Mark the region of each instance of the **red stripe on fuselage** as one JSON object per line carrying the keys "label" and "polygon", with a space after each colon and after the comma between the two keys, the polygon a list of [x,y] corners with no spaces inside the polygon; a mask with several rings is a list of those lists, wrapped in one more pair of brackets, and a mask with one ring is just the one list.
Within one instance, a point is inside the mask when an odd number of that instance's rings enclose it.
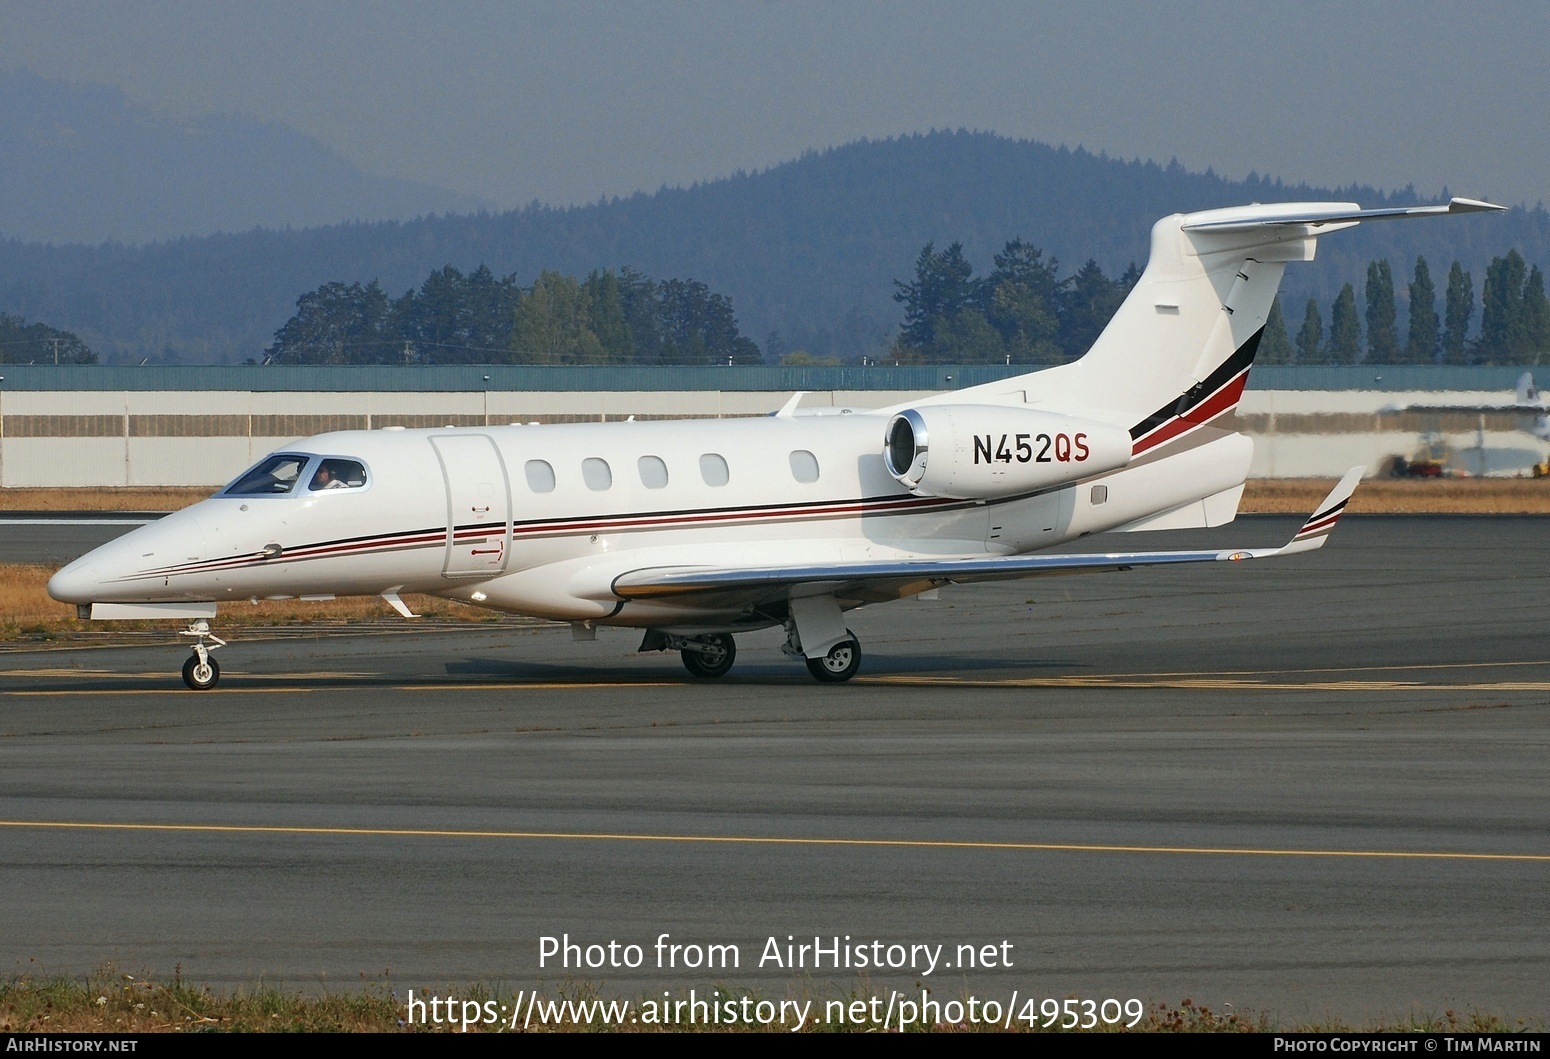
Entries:
{"label": "red stripe on fuselage", "polygon": [[[560,519],[512,524],[513,537],[529,539],[616,530],[633,530],[688,527],[800,519],[827,519],[858,515],[886,515],[975,505],[975,501],[936,497],[904,496],[884,499],[820,502],[807,505],[777,505],[768,507],[679,512],[637,516],[597,517],[581,520]],[[251,553],[143,572],[122,580],[197,574],[375,552],[444,546],[447,538],[446,530],[391,534],[380,537],[296,546],[273,556]],[[470,527],[457,527],[452,534],[455,543],[462,544],[505,535],[506,527],[503,522]]]}
{"label": "red stripe on fuselage", "polygon": [[1220,415],[1235,408],[1240,401],[1248,376],[1249,369],[1245,368],[1215,392],[1193,406],[1183,414],[1161,425],[1135,442],[1133,448],[1133,455],[1137,455],[1203,424]]}

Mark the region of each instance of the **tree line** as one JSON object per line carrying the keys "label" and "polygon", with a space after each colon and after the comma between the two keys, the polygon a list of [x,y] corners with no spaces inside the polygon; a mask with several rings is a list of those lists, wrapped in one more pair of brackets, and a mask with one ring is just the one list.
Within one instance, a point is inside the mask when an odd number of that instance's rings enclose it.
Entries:
{"label": "tree line", "polygon": [[1268,320],[1257,359],[1263,363],[1346,364],[1535,364],[1550,348],[1550,305],[1540,267],[1529,267],[1517,249],[1493,259],[1487,269],[1479,306],[1479,332],[1470,335],[1476,308],[1474,278],[1455,259],[1449,270],[1439,312],[1438,293],[1425,257],[1418,255],[1406,293],[1407,325],[1402,343],[1394,277],[1388,259],[1373,260],[1368,264],[1361,310],[1353,283],[1344,284],[1330,308],[1327,333],[1317,299],[1309,297],[1296,336],[1290,336],[1277,299]]}
{"label": "tree line", "polygon": [[890,355],[900,363],[984,363],[1055,364],[1085,354],[1140,276],[1133,262],[1119,279],[1110,279],[1091,258],[1073,275],[1060,279],[1058,260],[1019,238],[1009,241],[994,257],[994,269],[988,276],[976,278],[959,242],[939,251],[928,242],[917,257],[913,281],[895,281],[895,299],[903,306],[904,321]]}
{"label": "tree line", "polygon": [[289,364],[499,363],[579,365],[760,363],[758,345],[740,334],[730,300],[697,281],[674,279],[659,283],[629,268],[593,271],[583,280],[546,269],[530,286],[519,285],[514,276],[497,277],[484,264],[466,275],[450,264],[432,273],[418,289],[390,299],[379,283],[328,282],[298,298],[296,314],[276,332],[265,362]]}
{"label": "tree line", "polygon": [[[1407,324],[1401,341],[1399,303],[1389,260],[1375,259],[1368,264],[1361,307],[1353,283],[1344,284],[1325,317],[1316,298],[1309,297],[1296,336],[1290,335],[1278,297],[1270,311],[1257,359],[1269,364],[1527,364],[1550,351],[1550,308],[1543,274],[1515,249],[1490,261],[1480,299],[1478,332],[1471,331],[1477,308],[1472,274],[1453,261],[1440,302],[1425,256],[1417,256],[1405,299]],[[1020,239],[1013,239],[995,256],[993,272],[978,278],[958,242],[940,251],[930,242],[918,254],[912,281],[895,281],[895,297],[905,316],[890,355],[900,363],[1060,363],[1085,354],[1140,276],[1133,262],[1118,279],[1109,279],[1092,259],[1076,272],[1061,279],[1057,261]]]}
{"label": "tree line", "polygon": [[33,364],[97,364],[97,356],[76,334],[39,323],[27,323],[23,317],[0,312],[0,363]]}

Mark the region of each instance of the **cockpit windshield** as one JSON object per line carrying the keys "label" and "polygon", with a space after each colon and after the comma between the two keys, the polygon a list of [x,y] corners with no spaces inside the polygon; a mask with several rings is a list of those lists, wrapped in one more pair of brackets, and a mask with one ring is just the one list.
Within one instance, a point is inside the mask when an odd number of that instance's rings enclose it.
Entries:
{"label": "cockpit windshield", "polygon": [[304,469],[312,457],[301,454],[278,454],[267,457],[236,480],[223,491],[223,495],[266,495],[289,494],[294,490]]}

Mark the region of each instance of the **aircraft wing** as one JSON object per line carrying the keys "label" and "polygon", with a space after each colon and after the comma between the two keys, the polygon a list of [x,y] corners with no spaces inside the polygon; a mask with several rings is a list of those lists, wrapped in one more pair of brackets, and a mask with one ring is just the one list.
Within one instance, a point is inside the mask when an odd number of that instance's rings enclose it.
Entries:
{"label": "aircraft wing", "polygon": [[752,600],[784,598],[792,589],[803,588],[802,594],[832,594],[841,599],[877,602],[899,598],[939,586],[1090,572],[1126,570],[1137,567],[1269,558],[1314,550],[1322,546],[1346,506],[1366,468],[1352,468],[1287,544],[1277,548],[1003,556],[960,559],[881,560],[738,568],[677,566],[636,569],[616,577],[611,588],[620,599],[659,599],[690,596],[742,597]]}

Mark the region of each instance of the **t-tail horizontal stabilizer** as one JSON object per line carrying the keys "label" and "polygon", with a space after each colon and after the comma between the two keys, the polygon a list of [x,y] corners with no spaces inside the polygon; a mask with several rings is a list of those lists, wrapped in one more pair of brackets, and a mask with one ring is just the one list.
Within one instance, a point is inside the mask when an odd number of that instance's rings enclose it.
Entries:
{"label": "t-tail horizontal stabilizer", "polygon": [[1262,205],[1216,209],[1185,217],[1181,226],[1184,231],[1218,232],[1246,232],[1267,227],[1345,225],[1366,221],[1452,215],[1465,213],[1506,211],[1507,207],[1476,200],[1454,197],[1448,204],[1397,208],[1362,209],[1355,204],[1331,203],[1301,203]]}

